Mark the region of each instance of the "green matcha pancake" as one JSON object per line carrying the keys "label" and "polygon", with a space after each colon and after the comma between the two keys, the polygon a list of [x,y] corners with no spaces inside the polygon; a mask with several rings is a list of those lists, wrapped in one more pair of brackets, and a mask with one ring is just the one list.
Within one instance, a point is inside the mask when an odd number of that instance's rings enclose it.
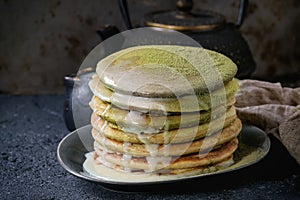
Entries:
{"label": "green matcha pancake", "polygon": [[[101,146],[102,150],[104,148],[110,151],[121,153],[126,153],[131,155],[140,157],[143,156],[179,156],[194,153],[201,151],[206,151],[217,147],[231,140],[236,137],[239,133],[242,126],[239,120],[235,120],[233,123],[217,133],[204,138],[194,140],[190,142],[186,142],[167,144],[168,145],[160,144],[144,144],[126,143],[118,141],[108,138],[95,129],[93,129],[92,134],[95,140],[95,146]],[[184,131],[184,129],[181,130]]]}
{"label": "green matcha pancake", "polygon": [[212,102],[213,101],[215,107],[223,105],[224,107],[227,102],[225,101],[230,101],[234,98],[235,94],[239,87],[237,79],[230,80],[224,87],[225,91],[223,89],[219,89],[215,91],[210,95],[208,93],[196,96],[187,96],[176,98],[149,98],[133,96],[116,93],[105,87],[101,81],[99,81],[98,77],[94,76],[89,85],[94,95],[103,101],[108,102],[112,104],[117,107],[128,110],[137,110],[143,112],[155,112],[170,113],[174,112],[178,113],[187,112],[193,112],[205,110],[210,110]]}
{"label": "green matcha pancake", "polygon": [[96,119],[92,115],[92,121],[91,121],[93,128],[106,137],[120,142],[125,142],[141,144],[146,143],[160,144],[175,143],[187,142],[195,140],[208,136],[225,128],[232,125],[235,126],[231,128],[237,128],[241,122],[236,116],[231,116],[226,118],[222,124],[223,119],[221,118],[215,120],[208,123],[201,124],[197,126],[193,127],[184,128],[171,130],[153,134],[145,133],[142,132],[138,133],[132,133],[120,130],[112,127],[112,126],[109,122],[105,121],[100,118]]}
{"label": "green matcha pancake", "polygon": [[210,165],[220,162],[226,159],[231,156],[238,146],[238,142],[237,138],[235,138],[223,145],[221,147],[203,155],[202,157],[198,152],[194,154],[190,154],[184,155],[180,157],[165,156],[161,157],[138,157],[132,156],[128,154],[123,154],[111,152],[101,148],[100,146],[95,148],[95,151],[99,157],[99,161],[109,166],[110,164],[123,166],[132,169],[138,169],[148,171],[154,171],[164,169],[180,169],[191,168]]}
{"label": "green matcha pancake", "polygon": [[236,114],[235,108],[232,106],[235,101],[233,100],[227,103],[226,107],[222,108],[216,108],[212,114],[210,111],[193,112],[189,113],[179,113],[171,115],[158,115],[150,113],[144,113],[137,111],[129,110],[125,110],[114,107],[102,101],[98,98],[94,97],[90,104],[91,108],[95,112],[92,114],[95,120],[99,116],[104,120],[112,124],[114,128],[134,133],[144,132],[145,133],[154,133],[181,128],[189,127],[209,122],[211,119],[215,119],[223,116],[226,108],[226,118],[231,116],[235,116]]}
{"label": "green matcha pancake", "polygon": [[[218,170],[223,169],[230,166],[234,163],[233,156],[233,155],[230,156],[219,162],[207,165],[195,167],[191,167],[176,169],[159,169],[154,171],[150,171],[132,168],[125,167],[120,165],[109,163],[105,161],[94,152],[94,157],[92,161],[93,167],[94,169],[102,171],[106,171],[107,167],[114,170],[114,174],[117,171],[124,173],[128,175],[128,173],[149,175],[149,173],[154,174],[158,176],[164,175],[165,176],[175,176],[179,178],[185,176],[190,176],[198,174],[202,174],[214,172]],[[122,158],[125,156],[123,154]],[[124,159],[126,163],[126,159]]]}
{"label": "green matcha pancake", "polygon": [[212,91],[222,86],[223,83],[227,83],[233,78],[237,71],[237,66],[227,57],[219,53],[201,48],[195,47],[168,45],[149,45],[147,46],[140,46],[128,48],[115,53],[101,60],[97,65],[96,71],[102,83],[112,90],[118,93],[142,97],[161,98],[172,98],[180,96],[191,95],[195,93],[198,95]]}

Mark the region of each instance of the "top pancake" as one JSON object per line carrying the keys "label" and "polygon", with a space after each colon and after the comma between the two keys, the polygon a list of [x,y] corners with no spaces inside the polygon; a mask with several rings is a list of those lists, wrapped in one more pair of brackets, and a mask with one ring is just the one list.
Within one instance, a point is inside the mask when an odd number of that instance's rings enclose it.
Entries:
{"label": "top pancake", "polygon": [[142,97],[163,98],[171,98],[193,94],[200,95],[209,91],[213,91],[229,81],[233,78],[237,71],[237,67],[230,59],[223,55],[216,52],[197,47],[193,47],[169,45],[147,45],[128,48],[115,53],[101,60],[97,65],[96,71],[99,77],[100,81],[113,91],[118,93]]}

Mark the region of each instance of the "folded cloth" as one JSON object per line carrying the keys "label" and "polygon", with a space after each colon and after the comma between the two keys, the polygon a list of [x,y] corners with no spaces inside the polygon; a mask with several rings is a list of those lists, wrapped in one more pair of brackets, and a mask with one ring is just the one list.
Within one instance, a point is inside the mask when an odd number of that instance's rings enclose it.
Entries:
{"label": "folded cloth", "polygon": [[300,88],[288,88],[282,87],[280,83],[272,83],[254,80],[239,80],[240,89],[236,95],[236,108],[239,118],[245,123],[254,125],[262,129],[267,133],[271,133],[282,142],[289,152],[296,160],[300,165],[300,92]]}

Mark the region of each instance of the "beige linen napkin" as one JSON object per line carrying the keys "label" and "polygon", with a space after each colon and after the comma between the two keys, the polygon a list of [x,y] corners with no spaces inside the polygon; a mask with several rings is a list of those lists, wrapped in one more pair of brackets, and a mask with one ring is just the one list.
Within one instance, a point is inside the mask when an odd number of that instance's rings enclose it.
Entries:
{"label": "beige linen napkin", "polygon": [[239,80],[240,88],[236,96],[236,107],[237,113],[241,120],[245,123],[251,124],[263,129],[266,133],[270,133],[277,137],[287,149],[289,152],[296,160],[300,165],[300,92],[300,88],[283,88],[280,83],[272,83],[254,80]]}

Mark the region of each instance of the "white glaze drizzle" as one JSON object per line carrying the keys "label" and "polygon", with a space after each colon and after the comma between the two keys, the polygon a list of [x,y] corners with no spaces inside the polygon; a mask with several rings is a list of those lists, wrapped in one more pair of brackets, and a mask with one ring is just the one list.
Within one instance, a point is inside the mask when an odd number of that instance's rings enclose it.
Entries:
{"label": "white glaze drizzle", "polygon": [[103,149],[101,153],[97,158],[96,160],[103,164],[104,165],[108,167],[114,168],[115,165],[114,164],[109,162],[105,160],[105,156],[107,153],[107,151]]}
{"label": "white glaze drizzle", "polygon": [[132,158],[132,155],[124,153],[121,159],[123,167],[124,167],[124,171],[129,172],[131,172],[131,170],[128,166]]}
{"label": "white glaze drizzle", "polygon": [[99,131],[102,136],[104,135],[104,129],[105,129],[107,125],[107,121],[105,120],[100,129],[100,131]]}
{"label": "white glaze drizzle", "polygon": [[150,173],[157,170],[162,168],[168,166],[172,159],[172,157],[153,157],[149,156],[151,157],[146,157],[146,159],[148,163],[148,170],[143,170],[147,173]]}
{"label": "white glaze drizzle", "polygon": [[128,142],[123,142],[123,151],[126,153],[128,153],[128,147],[132,144]]}
{"label": "white glaze drizzle", "polygon": [[[104,164],[102,165],[96,164],[93,159],[93,152],[90,152],[85,155],[87,159],[85,161],[83,165],[83,169],[85,171],[82,173],[87,173],[92,176],[102,179],[106,179],[114,181],[127,183],[130,182],[140,183],[143,182],[160,181],[177,179],[180,178],[203,173],[203,169],[196,170],[189,173],[186,173],[174,175],[159,175],[155,173],[141,173],[137,172],[133,173],[126,173],[113,169],[113,167],[110,168]],[[222,171],[222,169],[231,165],[233,161],[229,159],[229,161],[222,163],[218,164],[214,167],[216,171],[219,167]],[[234,164],[233,167],[237,167]]]}
{"label": "white glaze drizzle", "polygon": [[143,132],[138,132],[137,135],[139,140],[145,144],[145,145],[149,143],[149,139],[145,136]]}
{"label": "white glaze drizzle", "polygon": [[158,144],[145,144],[146,149],[149,153],[151,157],[154,157],[158,154],[158,150],[159,146]]}
{"label": "white glaze drizzle", "polygon": [[103,112],[102,111],[102,116],[106,116],[105,115],[107,112],[111,107],[110,103],[109,105],[108,103],[107,105]]}

